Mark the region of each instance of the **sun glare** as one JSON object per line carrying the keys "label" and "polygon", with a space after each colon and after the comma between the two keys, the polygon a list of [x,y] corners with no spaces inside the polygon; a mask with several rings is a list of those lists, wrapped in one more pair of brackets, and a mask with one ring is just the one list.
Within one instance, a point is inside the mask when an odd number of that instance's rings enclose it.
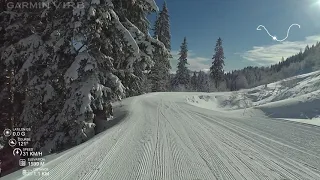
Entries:
{"label": "sun glare", "polygon": [[320,7],[320,0],[316,0],[314,4],[316,6]]}

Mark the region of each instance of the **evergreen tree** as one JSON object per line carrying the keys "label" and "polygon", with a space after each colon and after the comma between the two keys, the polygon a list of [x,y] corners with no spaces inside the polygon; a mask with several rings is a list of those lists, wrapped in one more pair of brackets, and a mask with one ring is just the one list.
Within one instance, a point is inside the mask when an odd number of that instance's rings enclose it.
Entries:
{"label": "evergreen tree", "polygon": [[223,79],[224,73],[223,66],[225,65],[224,62],[225,56],[224,58],[224,53],[222,45],[222,40],[219,36],[219,38],[216,43],[215,52],[215,53],[212,59],[213,59],[212,65],[210,68],[210,75],[213,80],[214,80],[215,86],[217,89],[219,85],[219,84]]}
{"label": "evergreen tree", "polygon": [[[171,67],[169,58],[171,57],[171,56],[167,54],[163,54],[162,52],[157,49],[156,49],[154,54],[154,58],[155,64],[150,73],[150,77],[149,77],[152,82],[152,90],[153,92],[160,91],[165,91],[168,89],[169,85],[169,76]],[[154,38],[156,38],[163,43],[169,52],[171,49],[171,36],[170,31],[169,16],[168,9],[166,3],[164,1],[163,8],[157,17],[154,28]]]}
{"label": "evergreen tree", "polygon": [[[30,144],[35,149],[41,149],[48,152],[83,142],[95,134],[94,130],[96,119],[102,113],[105,119],[112,115],[111,102],[118,100],[130,93],[140,93],[139,80],[146,66],[152,66],[153,51],[154,47],[159,47],[163,54],[168,53],[164,45],[146,33],[148,26],[145,15],[158,9],[154,1],[144,0],[130,1],[131,5],[124,9],[125,13],[119,7],[119,2],[127,3],[129,1],[105,1],[85,0],[82,8],[72,7],[56,8],[52,6],[46,9],[32,9],[28,12],[17,9],[9,10],[1,14],[1,30],[6,29],[1,37],[0,56],[0,70],[13,68],[14,72],[13,85],[15,92],[15,98],[23,108],[16,106],[19,122],[14,122],[20,127],[29,127],[33,130],[28,136],[35,141]],[[4,101],[8,90],[1,86],[0,102]],[[7,74],[1,72],[1,82]],[[63,0],[58,0],[55,4],[62,4]]]}
{"label": "evergreen tree", "polygon": [[178,60],[177,70],[176,73],[174,85],[176,87],[186,88],[190,81],[190,72],[187,66],[188,64],[187,60],[188,54],[187,40],[185,36],[183,43],[180,47],[180,51],[179,54],[180,56]]}
{"label": "evergreen tree", "polygon": [[[21,81],[22,77],[20,75],[19,71],[23,71],[26,68],[22,66],[25,59],[31,60],[37,52],[36,49],[34,53],[27,50],[24,46],[28,46],[33,43],[31,39],[23,44],[19,43],[20,40],[32,35],[33,31],[44,27],[45,24],[39,24],[39,20],[38,16],[40,15],[41,9],[17,8],[8,7],[3,0],[3,11],[0,12],[0,105],[0,113],[1,117],[0,120],[1,124],[0,131],[3,131],[3,128],[12,128],[19,124],[19,118],[22,112],[21,108],[26,88],[24,88],[25,82]],[[15,51],[24,51],[19,58],[15,53]],[[36,44],[32,49],[37,47]],[[14,46],[14,44],[18,45],[20,46]]]}
{"label": "evergreen tree", "polygon": [[243,74],[239,74],[236,79],[235,81],[235,85],[237,89],[243,89],[248,88],[248,83],[246,78]]}
{"label": "evergreen tree", "polygon": [[[14,74],[13,69],[9,68],[8,69],[4,69],[0,68],[5,71],[2,72],[4,76],[1,77],[5,78],[0,83],[0,87],[2,91],[0,95],[2,96],[0,99],[0,132],[4,132],[4,129],[8,128],[12,129],[14,126],[16,115],[14,108],[14,93],[13,82]],[[4,143],[6,144],[0,144],[0,146],[5,145],[2,147],[8,147],[8,143]],[[3,136],[3,140],[7,141],[9,139],[4,137]],[[3,134],[0,134],[0,139],[2,139]],[[1,146],[0,149],[1,151]]]}
{"label": "evergreen tree", "polygon": [[164,2],[163,7],[159,14],[155,23],[154,32],[154,36],[158,38],[158,40],[162,42],[168,50],[171,50],[171,39],[170,26],[169,13],[166,2]]}
{"label": "evergreen tree", "polygon": [[191,82],[190,80],[191,87],[193,91],[197,91],[198,89],[198,81],[197,77],[198,79],[197,74],[195,70],[192,77],[191,78]]}
{"label": "evergreen tree", "polygon": [[154,92],[161,92],[165,91],[166,86],[164,76],[163,72],[162,74],[163,68],[163,63],[162,65],[159,61],[159,57],[155,57],[155,63],[153,67],[151,69],[149,76],[150,81],[151,85],[151,91]]}
{"label": "evergreen tree", "polygon": [[[123,24],[129,31],[137,43],[139,48],[141,52],[138,61],[135,61],[133,65],[133,73],[123,71],[119,76],[128,90],[125,96],[130,96],[142,94],[144,90],[141,87],[145,84],[146,74],[143,70],[150,70],[154,65],[157,60],[155,58],[159,56],[155,54],[161,54],[166,57],[169,53],[165,48],[164,44],[160,42],[156,39],[150,36],[148,30],[150,24],[146,17],[149,13],[158,11],[158,7],[154,3],[154,1],[144,0],[131,1],[123,0],[120,1],[114,1],[117,3],[116,10],[120,15],[121,13],[120,19]],[[125,69],[127,64],[123,63],[119,63],[118,65],[119,69]]]}
{"label": "evergreen tree", "polygon": [[200,92],[207,92],[209,89],[208,79],[206,73],[202,71],[200,71],[197,78],[197,90]]}

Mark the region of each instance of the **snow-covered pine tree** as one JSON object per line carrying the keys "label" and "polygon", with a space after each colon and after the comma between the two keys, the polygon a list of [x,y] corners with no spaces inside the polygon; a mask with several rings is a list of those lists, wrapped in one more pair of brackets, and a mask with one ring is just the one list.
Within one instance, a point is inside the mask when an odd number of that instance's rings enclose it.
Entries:
{"label": "snow-covered pine tree", "polygon": [[[21,8],[11,7],[7,6],[7,3],[3,1],[3,11],[0,12],[0,81],[0,102],[4,107],[0,107],[1,121],[6,128],[12,128],[21,123],[19,117],[22,112],[22,103],[26,90],[26,82],[23,81],[27,76],[21,76],[21,71],[24,71],[26,66],[23,62],[32,57],[26,49],[28,45],[21,43],[20,40],[28,37],[38,28],[44,28],[43,24],[39,24],[39,16],[42,9]],[[20,57],[17,53],[17,51],[21,52]]]}
{"label": "snow-covered pine tree", "polygon": [[[150,81],[151,87],[151,91],[154,92],[161,92],[165,91],[165,84],[163,70],[163,64],[160,63],[160,57],[155,56],[154,59],[155,63],[153,67],[152,67],[150,72],[148,76],[148,78]],[[155,54],[158,54],[158,52],[156,49]]]}
{"label": "snow-covered pine tree", "polygon": [[[153,46],[162,46],[165,53],[166,51],[164,45],[141,31],[124,16],[120,18],[115,11],[115,6],[111,0],[104,1],[94,0],[76,1],[77,6],[57,7],[53,6],[33,12],[29,17],[28,21],[19,20],[16,15],[19,10],[14,10],[7,12],[11,17],[6,19],[7,27],[5,37],[15,36],[6,42],[5,45],[0,47],[1,52],[1,63],[7,66],[13,64],[16,71],[14,88],[23,94],[23,100],[19,127],[29,127],[33,130],[29,135],[34,142],[32,144],[34,149],[41,149],[49,152],[70,145],[81,143],[94,135],[95,119],[98,112],[104,111],[106,117],[110,113],[109,104],[113,101],[121,98],[124,94],[124,87],[117,75],[125,72],[130,77],[136,71],[140,72],[142,68],[134,68],[135,62],[144,62],[137,65],[152,64]],[[140,2],[147,6],[135,5],[144,9],[155,9],[156,5],[153,0],[140,0]],[[63,4],[63,0],[59,0],[54,4]]]}
{"label": "snow-covered pine tree", "polygon": [[186,89],[190,81],[190,71],[187,66],[188,64],[187,59],[188,55],[187,38],[185,37],[181,46],[180,45],[180,50],[179,54],[180,56],[178,60],[177,70],[176,73],[174,83],[175,88],[177,88],[181,90],[184,89]]}
{"label": "snow-covered pine tree", "polygon": [[198,78],[197,80],[198,76],[197,78],[197,73],[195,70],[193,73],[193,77],[192,75],[190,82],[192,90],[191,88],[192,91],[197,91],[199,86],[198,85],[198,80],[197,82]]}
{"label": "snow-covered pine tree", "polygon": [[170,24],[169,13],[167,5],[166,1],[165,3],[164,1],[162,9],[157,17],[154,29],[154,36],[158,38],[159,41],[163,43],[168,50],[171,50],[171,41]]}
{"label": "snow-covered pine tree", "polygon": [[225,56],[224,58],[224,53],[222,45],[222,39],[219,37],[216,43],[215,52],[215,53],[212,59],[213,59],[212,65],[210,68],[210,76],[212,80],[213,78],[215,85],[215,87],[218,88],[220,81],[224,80],[223,79],[224,73],[223,66],[225,65],[224,62]]}
{"label": "snow-covered pine tree", "polygon": [[145,70],[150,70],[154,65],[154,57],[156,52],[166,55],[170,54],[166,49],[163,43],[156,39],[151,37],[148,32],[150,24],[146,17],[149,14],[153,12],[158,11],[158,8],[153,0],[143,0],[131,1],[123,0],[121,1],[116,1],[115,6],[116,11],[119,15],[119,19],[128,30],[137,43],[140,51],[139,54],[139,58],[134,62],[133,67],[133,73],[124,71],[122,69],[125,68],[125,64],[123,64],[121,58],[119,62],[117,62],[117,69],[121,69],[121,74],[119,76],[125,86],[127,90],[127,96],[138,95],[144,93],[142,87],[146,80],[146,75]]}
{"label": "snow-covered pine tree", "polygon": [[[152,90],[153,92],[166,91],[169,87],[169,76],[171,67],[169,58],[172,57],[167,54],[163,54],[162,51],[160,51],[156,49],[154,56],[155,65],[151,70],[150,75],[149,73],[149,78],[152,82]],[[163,7],[161,11],[157,17],[154,27],[154,38],[156,38],[163,43],[169,52],[171,49],[171,38],[170,29],[169,16],[168,9],[166,3],[167,2],[164,2]]]}
{"label": "snow-covered pine tree", "polygon": [[200,71],[197,78],[198,90],[200,92],[208,92],[209,90],[209,80],[208,76],[205,72],[201,71]]}
{"label": "snow-covered pine tree", "polygon": [[[6,68],[2,67],[0,68],[2,73],[0,84],[1,95],[0,102],[0,132],[1,132],[5,131],[3,130],[7,128],[13,129],[14,125],[15,114],[13,110],[14,104],[14,95],[13,80],[14,76],[13,69],[11,68]],[[1,137],[4,135],[2,134],[0,136]]]}
{"label": "snow-covered pine tree", "polygon": [[243,89],[248,88],[248,83],[246,78],[243,74],[239,74],[236,78],[235,82],[237,90],[238,89],[239,91],[239,89]]}
{"label": "snow-covered pine tree", "polygon": [[113,0],[114,8],[115,6],[115,11],[118,15],[120,19],[121,22],[125,21],[125,19],[127,19],[139,29],[142,33],[147,35],[149,32],[150,23],[146,16],[152,12],[156,12],[160,10],[159,9],[154,0]]}

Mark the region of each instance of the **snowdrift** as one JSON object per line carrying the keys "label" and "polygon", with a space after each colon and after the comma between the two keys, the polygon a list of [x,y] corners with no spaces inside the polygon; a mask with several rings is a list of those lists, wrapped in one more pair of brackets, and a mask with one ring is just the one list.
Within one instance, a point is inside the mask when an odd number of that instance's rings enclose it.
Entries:
{"label": "snowdrift", "polygon": [[320,71],[316,71],[308,74],[301,75],[286,79],[273,83],[256,87],[255,88],[242,90],[236,92],[214,93],[203,93],[199,95],[193,95],[186,97],[186,101],[191,104],[199,107],[227,113],[231,113],[254,116],[257,115],[263,115],[272,118],[279,118],[320,125]]}

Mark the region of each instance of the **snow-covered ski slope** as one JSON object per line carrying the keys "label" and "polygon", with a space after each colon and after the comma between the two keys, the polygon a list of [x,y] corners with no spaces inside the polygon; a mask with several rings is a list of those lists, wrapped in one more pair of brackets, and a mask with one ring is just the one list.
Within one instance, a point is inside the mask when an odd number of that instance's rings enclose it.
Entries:
{"label": "snow-covered ski slope", "polygon": [[[306,103],[316,110],[320,105],[312,107],[312,102],[316,103],[319,96],[318,87],[312,87],[320,83],[319,72],[308,75],[292,78],[296,84],[288,83],[291,87],[281,86],[281,82],[233,93],[153,93],[131,98],[124,100],[122,110],[127,112],[125,118],[112,127],[87,142],[59,154],[51,156],[51,160],[42,167],[49,169],[49,176],[41,177],[32,175],[23,177],[19,171],[5,177],[3,179],[17,179],[32,180],[36,179],[51,180],[147,180],[153,179],[164,180],[239,180],[243,179],[270,180],[320,180],[320,128],[316,126],[273,118],[285,114],[294,116],[284,109],[288,106],[294,107]],[[310,116],[315,113],[310,111],[303,113]],[[271,110],[275,110],[278,115],[271,115]],[[276,108],[283,108],[279,113]]]}

